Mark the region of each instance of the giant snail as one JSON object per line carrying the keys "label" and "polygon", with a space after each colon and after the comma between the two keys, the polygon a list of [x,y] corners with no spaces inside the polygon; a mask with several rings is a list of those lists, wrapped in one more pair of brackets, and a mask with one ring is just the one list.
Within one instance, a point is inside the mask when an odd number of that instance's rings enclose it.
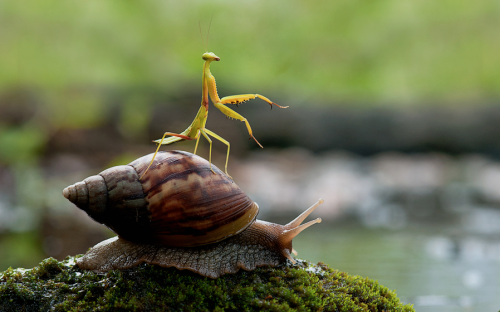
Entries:
{"label": "giant snail", "polygon": [[256,219],[259,208],[228,176],[204,159],[188,152],[172,151],[158,153],[147,173],[141,178],[154,154],[145,155],[127,165],[112,167],[64,189],[63,195],[96,221],[105,225],[118,235],[96,245],[76,261],[79,268],[102,272],[114,269],[127,269],[144,262],[161,266],[189,270],[211,278],[217,278],[226,273],[235,273],[240,269],[251,270],[261,266],[276,266],[287,259],[294,263],[291,253],[297,254],[292,247],[292,239],[308,226],[321,222],[320,218],[301,224],[304,219],[321,203],[321,199],[285,226]]}

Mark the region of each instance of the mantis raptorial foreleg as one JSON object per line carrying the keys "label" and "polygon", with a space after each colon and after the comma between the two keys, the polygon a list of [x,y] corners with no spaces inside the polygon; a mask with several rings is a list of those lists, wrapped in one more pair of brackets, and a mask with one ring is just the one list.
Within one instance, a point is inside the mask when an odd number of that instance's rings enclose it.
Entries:
{"label": "mantis raptorial foreleg", "polygon": [[239,95],[227,96],[220,99],[220,104],[234,104],[238,105],[249,100],[254,99],[257,97],[265,101],[272,107],[274,105],[280,108],[288,108],[288,106],[281,106],[271,101],[266,97],[258,94],[242,94],[244,95]]}

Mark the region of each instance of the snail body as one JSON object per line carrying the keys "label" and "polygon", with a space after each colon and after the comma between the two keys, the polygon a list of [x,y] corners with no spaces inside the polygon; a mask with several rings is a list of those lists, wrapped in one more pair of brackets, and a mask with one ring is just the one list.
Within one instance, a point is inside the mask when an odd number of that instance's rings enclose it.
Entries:
{"label": "snail body", "polygon": [[181,269],[187,269],[207,277],[216,278],[225,273],[236,273],[239,269],[252,270],[259,266],[275,266],[289,258],[294,263],[291,253],[295,253],[292,247],[292,239],[306,227],[321,222],[320,218],[301,225],[302,221],[323,201],[321,200],[287,225],[281,225],[255,219],[259,208],[237,185],[216,167],[212,165],[213,172],[208,161],[191,153],[176,151],[158,153],[147,173],[139,179],[151,161],[152,154],[144,156],[125,166],[113,167],[64,189],[63,195],[98,222],[106,225],[119,236],[99,243],[76,261],[79,268],[102,272],[114,269],[127,269],[143,262]]}

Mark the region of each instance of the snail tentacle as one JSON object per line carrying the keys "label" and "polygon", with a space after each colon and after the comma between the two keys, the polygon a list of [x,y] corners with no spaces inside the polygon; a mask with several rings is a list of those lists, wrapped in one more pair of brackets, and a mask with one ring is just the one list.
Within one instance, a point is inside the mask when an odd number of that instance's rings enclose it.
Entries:
{"label": "snail tentacle", "polygon": [[[317,223],[321,223],[321,217],[303,224],[300,223],[321,204],[324,202],[323,199],[318,199],[320,200],[307,209],[301,214],[291,222],[284,226],[285,230],[281,234],[279,237],[282,245],[285,246],[291,245],[292,239],[305,229]],[[293,263],[296,263],[290,253],[291,252],[295,255],[297,255],[297,251],[294,249],[282,248],[283,255],[287,258]]]}
{"label": "snail tentacle", "polygon": [[[324,202],[324,200],[319,198],[318,202],[317,202],[307,209],[296,218],[292,221],[288,223],[285,227],[290,230],[299,226],[304,221],[307,216],[315,210],[318,206]],[[315,221],[319,219],[318,223],[322,221],[319,217],[318,219],[314,220]]]}

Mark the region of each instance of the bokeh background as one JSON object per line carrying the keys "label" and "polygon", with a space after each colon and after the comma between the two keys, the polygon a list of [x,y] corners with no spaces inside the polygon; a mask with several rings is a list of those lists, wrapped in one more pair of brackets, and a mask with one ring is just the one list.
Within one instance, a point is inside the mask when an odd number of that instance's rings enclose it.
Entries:
{"label": "bokeh background", "polygon": [[[211,66],[221,96],[257,92],[290,109],[270,109],[264,101],[255,100],[234,108],[249,120],[255,135],[265,148],[261,149],[249,138],[243,123],[229,120],[212,106],[206,126],[232,143],[228,170],[238,184],[261,206],[260,219],[285,223],[321,197],[326,202],[312,215],[325,221],[305,231],[293,241],[301,258],[324,262],[337,269],[376,279],[421,311],[483,311],[500,309],[500,110],[500,18],[500,3],[490,0],[477,2],[384,0],[376,1],[161,1],[36,1],[28,3],[0,0],[0,271],[13,267],[31,267],[50,255],[58,259],[85,252],[89,247],[112,234],[62,197],[61,189],[111,166],[124,164],[155,149],[150,140],[159,138],[164,131],[181,132],[190,124],[200,106],[203,45],[198,22],[205,37],[213,14],[207,48],[222,58]],[[227,146],[214,141],[213,164],[223,168]],[[194,142],[185,142],[163,148],[193,151]],[[201,139],[199,155],[208,157],[208,144]]]}

